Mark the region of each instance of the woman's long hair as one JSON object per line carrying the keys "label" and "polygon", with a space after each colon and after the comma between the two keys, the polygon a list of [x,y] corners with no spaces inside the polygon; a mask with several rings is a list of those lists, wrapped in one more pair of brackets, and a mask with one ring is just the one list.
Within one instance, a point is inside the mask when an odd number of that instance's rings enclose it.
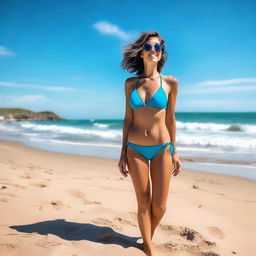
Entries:
{"label": "woman's long hair", "polygon": [[132,73],[136,72],[136,75],[140,75],[143,73],[144,67],[143,59],[140,57],[140,53],[143,49],[143,44],[147,41],[149,37],[158,37],[162,46],[162,55],[157,65],[157,69],[160,74],[162,72],[161,71],[167,59],[168,55],[166,51],[166,47],[164,39],[161,38],[158,32],[152,31],[148,31],[150,32],[141,32],[141,34],[137,40],[133,43],[126,45],[128,46],[123,46],[124,49],[122,53],[123,57],[123,59],[121,63],[121,67],[125,70],[126,70],[130,73]]}

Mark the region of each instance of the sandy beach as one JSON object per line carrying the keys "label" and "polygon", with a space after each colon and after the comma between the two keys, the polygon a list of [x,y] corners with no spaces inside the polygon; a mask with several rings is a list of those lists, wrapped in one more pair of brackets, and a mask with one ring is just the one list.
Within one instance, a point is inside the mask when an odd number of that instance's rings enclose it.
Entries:
{"label": "sandy beach", "polygon": [[[144,256],[138,245],[142,242],[136,216],[137,204],[134,191],[130,177],[124,178],[119,172],[116,160],[49,152],[29,147],[17,142],[0,140],[0,255],[30,256],[34,255],[41,256],[47,255],[56,256],[85,256],[95,255],[114,256]],[[153,239],[153,244],[157,256],[163,255],[184,256],[213,256],[217,255],[226,256],[232,255],[251,256],[255,255],[256,231],[256,181],[232,176],[188,170],[184,169],[177,177],[172,176],[166,212],[155,232]]]}

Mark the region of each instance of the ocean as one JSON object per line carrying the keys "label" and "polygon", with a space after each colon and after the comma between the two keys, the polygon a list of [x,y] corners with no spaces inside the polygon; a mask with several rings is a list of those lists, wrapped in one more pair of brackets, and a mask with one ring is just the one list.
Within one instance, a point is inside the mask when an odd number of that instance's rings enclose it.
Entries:
{"label": "ocean", "polygon": [[[183,160],[183,167],[193,170],[197,170],[238,176],[250,179],[256,180],[256,112],[246,113],[239,112],[235,113],[194,113],[176,113],[176,141],[178,154]],[[93,119],[81,120],[75,119],[73,120],[49,121],[38,121],[0,122],[0,139],[19,141],[29,146],[48,151],[59,152],[80,155],[92,156],[115,159],[119,159],[120,155],[122,139],[123,120],[117,119]]]}

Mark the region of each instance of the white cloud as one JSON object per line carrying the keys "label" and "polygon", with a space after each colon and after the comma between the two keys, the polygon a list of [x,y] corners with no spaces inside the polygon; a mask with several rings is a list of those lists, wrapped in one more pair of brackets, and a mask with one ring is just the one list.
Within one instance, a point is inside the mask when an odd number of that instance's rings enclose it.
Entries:
{"label": "white cloud", "polygon": [[239,92],[252,91],[256,91],[256,85],[247,85],[249,86],[233,87],[229,86],[221,87],[215,87],[199,88],[193,87],[195,88],[188,88],[184,87],[180,89],[180,91],[179,95],[190,95],[195,94],[220,93],[232,93]]}
{"label": "white cloud", "polygon": [[50,91],[57,91],[61,92],[70,91],[87,92],[91,92],[91,90],[87,90],[70,87],[66,87],[52,86],[45,86],[34,84],[27,84],[10,82],[0,81],[0,86],[9,87],[32,88],[33,88]]}
{"label": "white cloud", "polygon": [[0,58],[11,57],[16,55],[10,51],[6,48],[2,46],[0,46]]}
{"label": "white cloud", "polygon": [[205,81],[188,85],[188,86],[181,87],[180,90],[179,95],[191,95],[195,94],[220,93],[232,93],[241,92],[252,91],[256,91],[256,85],[254,84],[249,84],[252,83],[256,83],[256,79],[254,78],[238,78],[240,79],[219,80]]}
{"label": "white cloud", "polygon": [[122,30],[116,25],[110,23],[106,21],[101,21],[94,24],[93,23],[93,27],[99,31],[99,32],[103,34],[112,35],[116,36],[121,39],[129,39],[132,35]]}
{"label": "white cloud", "polygon": [[256,78],[237,78],[239,79],[234,79],[220,80],[206,81],[199,83],[196,84],[199,86],[208,86],[225,85],[229,85],[245,83],[256,83]]}
{"label": "white cloud", "polygon": [[23,95],[21,96],[2,96],[0,97],[0,101],[1,103],[5,103],[5,102],[12,105],[12,104],[16,104],[37,103],[45,101],[48,101],[49,99],[43,95]]}

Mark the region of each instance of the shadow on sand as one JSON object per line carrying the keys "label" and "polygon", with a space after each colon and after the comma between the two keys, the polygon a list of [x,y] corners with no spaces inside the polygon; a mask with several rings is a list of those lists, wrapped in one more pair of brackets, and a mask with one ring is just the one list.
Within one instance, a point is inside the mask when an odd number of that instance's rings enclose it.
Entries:
{"label": "shadow on sand", "polygon": [[35,223],[34,224],[15,226],[10,226],[10,228],[14,229],[20,232],[30,233],[35,232],[39,234],[44,235],[51,234],[56,235],[63,239],[76,241],[81,240],[86,240],[99,243],[106,244],[116,244],[124,247],[125,248],[131,247],[135,247],[142,250],[142,244],[136,242],[140,237],[132,237],[124,235],[113,230],[112,228],[104,226],[100,226],[92,224],[88,224],[72,222],[68,222],[63,219],[56,219],[58,220],[53,220]]}

